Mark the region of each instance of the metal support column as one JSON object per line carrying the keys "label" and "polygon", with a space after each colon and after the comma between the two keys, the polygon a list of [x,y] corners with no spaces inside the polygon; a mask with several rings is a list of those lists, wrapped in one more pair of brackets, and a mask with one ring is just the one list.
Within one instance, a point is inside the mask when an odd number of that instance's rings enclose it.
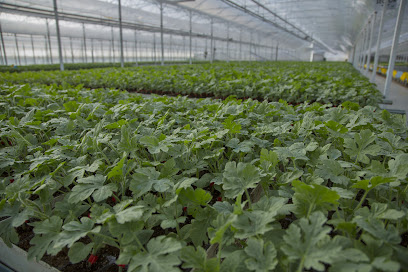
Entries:
{"label": "metal support column", "polygon": [[227,62],[231,61],[230,60],[229,55],[229,24],[227,24]]}
{"label": "metal support column", "polygon": [[135,61],[137,67],[138,65],[138,53],[137,38],[137,32],[135,31],[134,33],[135,47],[134,46],[135,50]]}
{"label": "metal support column", "polygon": [[397,51],[398,47],[400,33],[401,31],[401,27],[405,10],[406,0],[401,0],[399,7],[397,19],[395,28],[394,33],[391,50],[389,64],[388,66],[386,80],[384,90],[384,96],[388,98],[390,84],[392,79],[395,61]]}
{"label": "metal support column", "polygon": [[113,27],[111,27],[111,34],[112,38],[111,45],[111,50],[112,54],[111,61],[113,63],[115,63],[116,59],[115,58],[115,53],[114,38],[114,34]]}
{"label": "metal support column", "polygon": [[276,46],[276,52],[275,57],[275,61],[278,61],[278,57],[279,45],[279,41]]}
{"label": "metal support column", "polygon": [[120,53],[121,55],[120,64],[123,69],[124,66],[124,60],[123,43],[123,37],[122,20],[122,13],[121,4],[121,0],[118,0],[119,19],[119,23],[120,39]]}
{"label": "metal support column", "polygon": [[4,60],[5,65],[8,65],[8,63],[6,51],[5,47],[3,34],[1,25],[1,21],[0,23],[0,34],[2,49]]}
{"label": "metal support column", "polygon": [[368,31],[366,27],[364,30],[362,42],[361,47],[360,57],[359,68],[360,72],[364,69],[363,64],[364,66],[365,56],[365,52],[367,36],[369,35],[367,33]]}
{"label": "metal support column", "polygon": [[371,59],[371,51],[373,39],[374,29],[375,22],[376,20],[376,16],[377,12],[374,12],[373,16],[372,14],[371,24],[370,37],[369,42],[368,53],[366,65],[366,72],[368,76],[369,70]]}
{"label": "metal support column", "polygon": [[83,37],[84,55],[85,63],[87,63],[87,51],[86,36],[85,26],[83,22],[82,24],[83,32]]}
{"label": "metal support column", "polygon": [[35,50],[34,45],[33,35],[32,34],[30,35],[31,43],[33,58],[33,63],[36,64]]}
{"label": "metal support column", "polygon": [[174,57],[173,46],[173,38],[172,34],[170,34],[170,38],[169,41],[170,39],[169,49],[168,49],[171,55],[170,56],[170,60],[173,61],[174,61]]}
{"label": "metal support column", "polygon": [[241,62],[242,58],[242,27],[240,30],[239,46],[239,59]]}
{"label": "metal support column", "polygon": [[384,22],[384,16],[387,8],[388,0],[384,0],[384,5],[382,11],[380,20],[380,24],[378,32],[376,45],[374,61],[373,69],[372,74],[370,80],[370,82],[374,82],[378,65],[378,61],[380,52],[379,52],[382,35]]}
{"label": "metal support column", "polygon": [[25,45],[23,42],[22,46],[23,44],[23,48],[24,60],[24,64],[27,65],[28,65],[27,61],[27,57],[26,52]]}
{"label": "metal support column", "polygon": [[252,61],[252,53],[253,47],[252,43],[253,39],[252,36],[252,32],[250,32],[250,37],[249,52],[249,60]]}
{"label": "metal support column", "polygon": [[51,43],[50,33],[49,26],[48,18],[47,17],[46,22],[47,35],[48,45],[49,52],[50,56],[49,54],[50,63],[53,64],[52,50]]}
{"label": "metal support column", "polygon": [[48,55],[49,54],[47,40],[47,35],[44,35],[45,48],[45,52],[44,61],[48,64],[50,63]]}
{"label": "metal support column", "polygon": [[361,70],[361,66],[363,57],[364,46],[365,36],[366,30],[364,29],[362,34],[362,38],[360,42],[359,56],[357,68],[359,70]]}
{"label": "metal support column", "polygon": [[210,63],[213,63],[214,57],[214,47],[213,32],[213,20],[211,17],[211,36],[210,49],[211,53],[210,51],[211,54],[210,59]]}
{"label": "metal support column", "polygon": [[351,58],[349,58],[349,62],[352,64],[354,64],[355,54],[356,47],[355,44],[352,48],[352,51]]}
{"label": "metal support column", "polygon": [[153,34],[153,60],[156,65],[156,36],[154,32]]}
{"label": "metal support column", "polygon": [[360,69],[362,54],[362,48],[363,44],[364,32],[361,34],[362,36],[359,42],[358,47],[358,56],[357,60],[356,69]]}
{"label": "metal support column", "polygon": [[182,57],[182,61],[185,61],[186,52],[186,48],[185,44],[186,46],[185,37],[184,35],[182,39],[183,43]]}
{"label": "metal support column", "polygon": [[72,41],[72,37],[70,37],[70,44],[71,58],[72,63],[74,63],[74,54]]}
{"label": "metal support column", "polygon": [[192,62],[192,12],[190,9],[189,14],[189,63],[191,66]]}
{"label": "metal support column", "polygon": [[314,54],[314,44],[315,43],[311,42],[311,49],[310,58],[310,62],[313,62]]}
{"label": "metal support column", "polygon": [[362,72],[366,71],[365,70],[364,66],[366,62],[366,58],[368,57],[368,50],[370,35],[370,27],[368,22],[366,30],[366,37],[364,49],[363,48],[364,52],[362,66]]}
{"label": "metal support column", "polygon": [[62,71],[64,70],[64,66],[62,48],[61,37],[60,33],[59,22],[57,5],[57,1],[55,0],[53,0],[54,11],[56,27],[57,40],[58,44],[59,59],[60,65],[60,70]]}
{"label": "metal support column", "polygon": [[163,31],[163,4],[161,0],[160,2],[160,35],[161,53],[161,64],[163,67],[164,63],[164,48]]}
{"label": "metal support column", "polygon": [[104,53],[103,40],[101,40],[100,45],[101,50],[102,62],[103,64],[105,61],[105,57]]}
{"label": "metal support column", "polygon": [[95,62],[94,57],[94,39],[91,39],[91,58],[93,64]]}
{"label": "metal support column", "polygon": [[128,43],[127,41],[123,41],[124,49],[124,63],[125,61],[128,57],[129,56],[128,49]]}
{"label": "metal support column", "polygon": [[16,47],[17,52],[18,64],[20,67],[21,65],[21,61],[20,54],[19,50],[18,39],[16,34],[14,34]]}

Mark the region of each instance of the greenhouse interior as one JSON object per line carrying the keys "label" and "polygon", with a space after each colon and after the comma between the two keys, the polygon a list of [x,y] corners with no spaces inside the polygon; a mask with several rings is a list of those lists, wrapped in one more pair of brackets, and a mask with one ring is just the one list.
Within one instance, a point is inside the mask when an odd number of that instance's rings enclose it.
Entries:
{"label": "greenhouse interior", "polygon": [[349,272],[408,271],[408,9],[406,0],[0,0],[0,272],[103,271],[183,272],[308,271]]}

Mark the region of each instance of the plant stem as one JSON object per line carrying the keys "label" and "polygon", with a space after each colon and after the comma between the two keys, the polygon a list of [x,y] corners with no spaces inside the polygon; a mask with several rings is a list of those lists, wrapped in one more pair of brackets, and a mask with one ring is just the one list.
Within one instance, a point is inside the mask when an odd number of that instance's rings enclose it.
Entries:
{"label": "plant stem", "polygon": [[355,209],[353,210],[355,211],[360,208],[364,201],[369,191],[368,189],[366,192],[365,190],[365,192],[359,203]]}
{"label": "plant stem", "polygon": [[298,272],[302,272],[303,270],[305,260],[305,256],[303,256],[296,271]]}
{"label": "plant stem", "polygon": [[249,192],[248,193],[248,189],[245,189],[246,198],[247,198],[249,206],[249,209],[252,209],[252,205]]}
{"label": "plant stem", "polygon": [[313,210],[313,209],[315,205],[313,202],[309,207],[308,212],[306,218],[309,218],[310,215]]}

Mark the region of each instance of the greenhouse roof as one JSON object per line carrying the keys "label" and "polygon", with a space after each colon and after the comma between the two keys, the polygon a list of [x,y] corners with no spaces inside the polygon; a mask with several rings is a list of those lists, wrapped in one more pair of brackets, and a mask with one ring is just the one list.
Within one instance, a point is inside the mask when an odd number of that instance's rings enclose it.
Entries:
{"label": "greenhouse roof", "polygon": [[[151,32],[160,32],[160,5],[163,7],[163,24],[165,33],[185,36],[189,35],[189,20],[192,15],[192,35],[196,37],[207,37],[211,35],[210,24],[214,26],[214,38],[221,40],[241,41],[249,43],[257,43],[267,46],[272,46],[279,43],[282,47],[295,50],[301,48],[307,50],[311,48],[334,54],[349,53],[364,29],[376,11],[381,11],[383,5],[381,0],[257,0],[170,0],[166,1],[130,0],[122,0],[122,19],[124,28],[140,30]],[[58,9],[62,23],[62,35],[76,37],[81,35],[77,28],[79,23],[118,27],[118,0],[57,0]],[[45,34],[46,30],[42,21],[46,18],[54,19],[53,0],[1,0],[0,5],[2,13],[1,17],[3,32],[29,34]],[[382,47],[390,47],[397,13],[399,0],[391,0],[385,16],[385,21]],[[405,45],[408,41],[408,20],[404,21],[402,27],[400,42]],[[98,31],[96,27],[92,35],[96,38],[106,35],[103,30]],[[406,47],[402,46],[399,50],[406,51]],[[380,22],[377,18],[375,30]],[[374,41],[377,35],[375,32],[373,37]],[[27,15],[34,18],[27,19]],[[408,13],[406,8],[404,14]]]}

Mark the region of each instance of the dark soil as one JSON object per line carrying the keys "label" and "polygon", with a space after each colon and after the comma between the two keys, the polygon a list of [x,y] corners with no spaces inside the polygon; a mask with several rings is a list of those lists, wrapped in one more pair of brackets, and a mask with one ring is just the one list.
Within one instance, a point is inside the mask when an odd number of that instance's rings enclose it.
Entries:
{"label": "dark soil", "polygon": [[[46,254],[41,260],[63,272],[103,272],[105,271],[114,272],[119,270],[119,266],[115,262],[119,255],[119,250],[116,248],[110,246],[106,246],[97,252],[98,260],[92,265],[86,260],[76,264],[72,264],[69,260],[68,253],[68,249],[66,248],[60,252],[55,256],[51,256]],[[19,236],[19,243],[16,245],[27,252],[31,246],[29,241],[34,237],[33,228],[26,223],[16,229]],[[80,241],[85,243],[90,241],[89,239],[85,238]],[[122,271],[126,271],[126,269],[122,269]]]}

